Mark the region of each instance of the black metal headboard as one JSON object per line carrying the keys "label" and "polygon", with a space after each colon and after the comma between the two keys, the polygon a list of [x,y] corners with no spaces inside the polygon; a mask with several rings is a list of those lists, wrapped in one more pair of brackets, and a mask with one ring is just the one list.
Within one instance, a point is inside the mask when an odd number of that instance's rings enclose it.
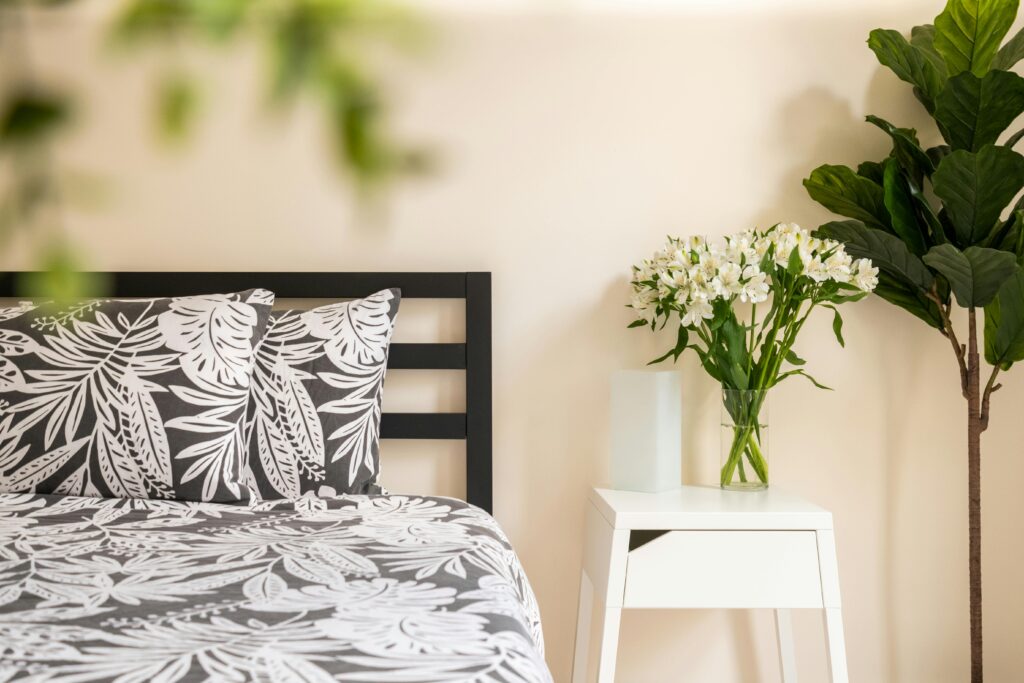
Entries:
{"label": "black metal headboard", "polygon": [[[492,480],[491,275],[486,272],[452,272],[344,273],[322,272],[295,273],[187,272],[121,272],[104,274],[111,295],[125,298],[143,297],[182,296],[262,287],[274,292],[278,298],[341,299],[362,297],[385,288],[399,288],[403,299],[420,298],[465,299],[466,338],[464,343],[396,343],[391,346],[388,367],[396,369],[464,369],[466,381],[466,413],[383,413],[380,437],[384,439],[450,439],[466,441],[466,501],[493,512]],[[16,297],[15,280],[20,273],[2,273],[0,277],[0,297]]]}

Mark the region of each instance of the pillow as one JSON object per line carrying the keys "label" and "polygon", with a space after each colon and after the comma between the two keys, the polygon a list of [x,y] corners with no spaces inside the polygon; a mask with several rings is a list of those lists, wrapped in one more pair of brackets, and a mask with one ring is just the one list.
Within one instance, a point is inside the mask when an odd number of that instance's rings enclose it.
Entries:
{"label": "pillow", "polygon": [[304,311],[290,310],[272,313],[266,336],[256,350],[249,416],[249,484],[265,499],[296,498],[307,492],[323,495],[370,492],[378,472],[382,390],[391,335],[400,300],[400,291],[390,288],[365,298],[332,304]]}
{"label": "pillow", "polygon": [[258,289],[237,293],[175,298],[83,301],[61,310],[30,305],[0,309],[0,492],[31,492],[102,497],[166,498],[182,500],[228,502],[249,500],[252,492],[243,484],[245,447],[244,425],[255,347],[265,333],[274,294]]}

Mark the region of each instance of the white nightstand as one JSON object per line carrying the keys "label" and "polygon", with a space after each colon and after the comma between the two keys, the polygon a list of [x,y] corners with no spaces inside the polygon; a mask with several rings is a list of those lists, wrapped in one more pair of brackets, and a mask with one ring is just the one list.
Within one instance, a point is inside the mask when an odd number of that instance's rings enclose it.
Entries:
{"label": "white nightstand", "polygon": [[613,682],[622,608],[770,608],[775,610],[782,679],[787,683],[797,681],[789,612],[791,608],[822,608],[832,683],[848,682],[832,513],[800,498],[772,488],[762,492],[732,492],[713,487],[688,487],[662,493],[647,493],[594,489],[587,504],[584,553],[572,683],[594,680],[587,670],[592,616],[600,620],[597,683]]}

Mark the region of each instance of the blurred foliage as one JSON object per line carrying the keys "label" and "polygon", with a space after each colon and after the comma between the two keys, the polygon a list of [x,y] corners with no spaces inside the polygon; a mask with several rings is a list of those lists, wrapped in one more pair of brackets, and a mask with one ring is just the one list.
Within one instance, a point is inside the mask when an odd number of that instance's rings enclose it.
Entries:
{"label": "blurred foliage", "polygon": [[22,147],[39,143],[46,140],[59,126],[67,121],[70,107],[69,102],[62,96],[37,92],[31,89],[26,89],[15,92],[3,106],[0,116],[0,147]]}
{"label": "blurred foliage", "polygon": [[63,194],[60,175],[55,170],[53,143],[72,121],[73,101],[68,94],[50,86],[43,86],[33,68],[27,13],[31,6],[52,7],[65,3],[54,0],[0,0],[0,46],[6,83],[0,97],[0,176],[4,181],[0,194],[0,244],[6,246],[15,232],[23,232],[30,238],[39,271],[19,284],[20,294],[62,302],[79,297],[84,277],[77,274],[71,250],[65,242],[61,223]]}
{"label": "blurred foliage", "polygon": [[179,47],[189,41],[222,44],[242,39],[255,40],[267,55],[267,100],[275,107],[286,107],[306,97],[317,103],[331,137],[332,152],[341,168],[362,188],[377,186],[399,174],[428,170],[428,154],[395,142],[385,124],[387,106],[367,56],[384,43],[402,50],[422,43],[424,35],[421,25],[401,7],[382,0],[129,0],[115,21],[111,35],[112,44],[126,50],[163,46],[172,63],[158,78],[155,119],[167,139],[180,140],[194,127],[203,97],[200,78],[182,66]]}
{"label": "blurred foliage", "polygon": [[[109,31],[112,45],[129,52],[163,47],[167,61],[155,77],[154,104],[158,128],[164,140],[186,140],[208,100],[200,75],[185,67],[181,48],[190,43],[227,44],[245,40],[259,43],[266,55],[267,102],[283,109],[305,98],[316,102],[329,135],[332,155],[361,191],[379,188],[398,175],[428,171],[431,159],[426,152],[395,142],[386,124],[387,104],[370,62],[382,46],[406,50],[424,43],[424,27],[401,6],[382,0],[126,0]],[[5,245],[16,230],[27,234],[33,247],[40,274],[26,280],[24,293],[64,302],[87,293],[103,293],[103,286],[81,272],[75,249],[63,235],[63,205],[75,188],[65,186],[72,175],[59,173],[53,153],[55,141],[73,119],[74,97],[42,83],[33,68],[30,11],[73,4],[74,0],[0,0],[0,62],[6,82],[0,93],[0,227],[0,245]]]}

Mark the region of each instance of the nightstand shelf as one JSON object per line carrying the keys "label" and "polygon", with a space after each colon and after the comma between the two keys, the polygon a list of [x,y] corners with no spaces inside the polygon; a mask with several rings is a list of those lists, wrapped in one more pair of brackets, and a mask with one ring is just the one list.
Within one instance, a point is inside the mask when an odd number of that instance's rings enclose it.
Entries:
{"label": "nightstand shelf", "polygon": [[[815,608],[823,610],[832,683],[848,683],[831,512],[774,488],[757,493],[724,491],[718,488],[689,486],[659,494],[593,489],[587,504],[583,569],[581,579],[573,683],[594,680],[587,670],[592,617],[599,620],[597,683],[613,682],[621,611],[630,608],[692,609],[696,608],[775,609],[782,679],[786,683],[797,681],[789,608]],[[756,567],[756,581],[751,580],[750,567]]]}

